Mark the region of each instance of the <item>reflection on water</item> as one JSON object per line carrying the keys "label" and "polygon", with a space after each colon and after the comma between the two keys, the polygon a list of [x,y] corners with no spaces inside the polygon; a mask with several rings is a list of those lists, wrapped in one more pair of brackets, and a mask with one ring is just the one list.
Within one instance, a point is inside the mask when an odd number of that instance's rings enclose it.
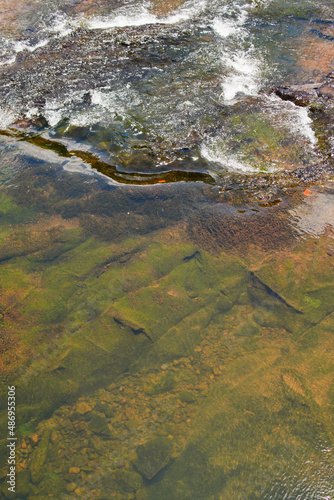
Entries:
{"label": "reflection on water", "polygon": [[[310,108],[300,108],[273,95],[271,85],[320,78],[328,68],[321,58],[315,63],[314,51],[326,51],[331,31],[332,8],[331,2],[222,2],[111,2],[16,3],[11,15],[12,25],[3,33],[0,82],[2,121],[0,139],[0,369],[2,385],[0,417],[1,498],[122,500],[227,499],[333,499],[333,245],[332,110],[331,100],[313,103]],[[6,385],[17,386],[17,492],[11,496],[6,486]],[[310,68],[305,67],[310,36]]]}
{"label": "reflection on water", "polygon": [[326,231],[331,232],[333,228],[334,214],[331,191],[328,192],[320,193],[314,192],[311,196],[309,195],[301,205],[296,209],[291,211],[291,213],[296,219],[296,226],[303,232],[313,235],[318,236],[325,233]]}

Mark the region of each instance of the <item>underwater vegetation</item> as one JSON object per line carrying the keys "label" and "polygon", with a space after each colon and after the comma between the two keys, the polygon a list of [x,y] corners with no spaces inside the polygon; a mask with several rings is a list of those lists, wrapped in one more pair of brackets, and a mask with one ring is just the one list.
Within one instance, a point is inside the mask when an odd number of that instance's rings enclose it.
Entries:
{"label": "underwater vegetation", "polygon": [[[320,238],[299,238],[281,203],[263,207],[238,201],[228,204],[211,204],[204,200],[202,187],[189,185],[189,192],[166,186],[149,194],[139,187],[117,188],[92,179],[87,183],[77,182],[83,177],[41,164],[17,175],[15,184],[1,191],[0,205],[1,337],[3,388],[9,383],[17,385],[18,453],[17,498],[103,498],[200,498],[230,497],[236,489],[246,496],[291,495],[330,490],[331,455],[324,452],[332,446],[332,371],[333,293],[332,245],[330,225]],[[6,394],[1,395],[1,422],[5,422]],[[2,472],[2,497],[8,498],[4,468]],[[301,197],[291,200],[291,207],[300,206]],[[294,481],[282,481],[283,469]]]}

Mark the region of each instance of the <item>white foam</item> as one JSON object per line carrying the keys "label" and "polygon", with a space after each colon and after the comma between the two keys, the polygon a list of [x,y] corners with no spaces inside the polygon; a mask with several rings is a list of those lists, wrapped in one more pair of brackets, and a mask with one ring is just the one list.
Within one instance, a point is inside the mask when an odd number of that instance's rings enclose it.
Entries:
{"label": "white foam", "polygon": [[[240,96],[245,95],[256,96],[259,90],[261,77],[261,65],[252,46],[249,49],[249,42],[245,43],[249,35],[244,25],[248,17],[248,13],[246,9],[236,5],[233,12],[228,12],[227,8],[223,10],[222,14],[230,16],[226,19],[217,18],[213,20],[212,26],[217,35],[222,39],[220,48],[222,65],[223,65],[225,74],[222,80],[222,99],[227,104],[233,104]],[[226,43],[230,39],[236,43],[234,49]],[[243,47],[248,45],[248,49]],[[241,46],[241,48],[236,47]]]}
{"label": "white foam", "polygon": [[115,15],[104,17],[97,16],[87,20],[85,25],[90,29],[107,29],[116,27],[139,26],[153,24],[175,24],[192,18],[196,14],[197,16],[202,9],[207,5],[205,0],[196,1],[188,1],[176,12],[164,17],[160,17],[154,14],[150,11],[149,4],[144,4],[135,10],[133,5],[131,9],[131,15],[127,12],[121,12]]}
{"label": "white foam", "polygon": [[19,41],[7,40],[6,43],[7,46],[1,55],[9,57],[0,63],[0,66],[9,65],[15,63],[17,54],[21,52],[28,51],[32,53],[39,48],[46,46],[49,42],[49,39],[44,39],[34,45],[29,44],[25,41]]}
{"label": "white foam", "polygon": [[[234,6],[238,11],[236,17],[229,19],[225,19],[215,18],[212,24],[212,27],[217,34],[222,38],[227,38],[233,36],[239,36],[243,37],[244,33],[241,28],[248,16],[247,10],[238,8],[238,6]],[[228,6],[223,10],[222,14],[228,14]]]}
{"label": "white foam", "polygon": [[61,37],[66,36],[76,29],[80,27],[93,30],[102,29],[109,29],[122,27],[139,26],[153,24],[175,24],[192,18],[203,10],[207,4],[207,0],[189,0],[172,14],[160,17],[152,13],[148,2],[140,5],[132,4],[119,9],[111,14],[104,16],[97,16],[87,17],[81,16],[74,18],[68,17],[63,14],[58,14],[54,19],[51,25],[44,28],[44,32],[52,34],[56,34]]}
{"label": "white foam", "polygon": [[[63,118],[69,119],[68,126],[87,126],[99,123],[104,123],[109,124],[115,115],[125,117],[129,108],[129,103],[131,103],[131,107],[138,105],[142,102],[137,94],[129,85],[118,91],[112,91],[108,89],[93,89],[89,91],[91,98],[91,103],[89,107],[82,110],[76,109],[76,104],[82,103],[84,96],[88,90],[82,91],[74,92],[62,101],[54,99],[47,99],[43,110],[43,114],[51,127],[56,126]],[[32,108],[25,114],[29,118],[35,116],[40,111],[36,108]]]}
{"label": "white foam", "polygon": [[230,171],[237,171],[245,173],[251,173],[258,172],[258,169],[242,158],[242,155],[233,154],[228,152],[224,146],[221,138],[211,138],[201,145],[200,152],[202,157],[209,161],[217,164],[225,168]]}
{"label": "white foam", "polygon": [[224,64],[233,72],[222,82],[223,96],[225,103],[229,104],[233,104],[236,98],[240,95],[246,95],[255,96],[258,94],[260,83],[260,64],[252,55],[244,52],[240,52],[231,57],[225,57]]}
{"label": "white foam", "polygon": [[50,125],[52,127],[56,126],[61,120],[63,118],[63,114],[64,110],[60,107],[55,102],[51,104],[47,102],[43,111],[45,118]]}
{"label": "white foam", "polygon": [[14,111],[3,108],[4,109],[0,109],[0,128],[5,128],[12,124],[19,118],[19,114]]}
{"label": "white foam", "polygon": [[215,19],[213,23],[213,28],[216,33],[220,35],[219,36],[223,38],[227,38],[233,35],[235,35],[238,27],[236,24],[231,21],[223,21],[219,19]]}
{"label": "white foam", "polygon": [[0,66],[9,65],[13,64],[16,60],[16,55],[4,61],[0,62]]}
{"label": "white foam", "polygon": [[314,131],[311,126],[312,122],[311,118],[308,116],[308,112],[306,108],[297,106],[293,103],[289,103],[291,111],[292,119],[294,115],[296,119],[291,121],[292,130],[293,130],[300,134],[300,135],[305,137],[313,146],[317,144],[317,139]]}
{"label": "white foam", "polygon": [[47,33],[50,32],[54,34],[56,34],[62,37],[66,36],[72,32],[78,24],[78,22],[65,16],[64,14],[57,14],[55,17],[51,26],[47,26],[43,31]]}
{"label": "white foam", "polygon": [[14,45],[14,51],[17,53],[21,52],[25,50],[30,51],[28,52],[33,52],[39,48],[46,46],[49,42],[49,39],[45,39],[34,45],[31,45],[26,43],[22,41],[15,42]]}
{"label": "white foam", "polygon": [[96,105],[100,107],[109,111],[118,112],[123,112],[125,107],[131,102],[131,105],[134,106],[140,104],[140,100],[136,93],[132,91],[130,85],[129,85],[121,91],[107,91],[99,90],[95,89],[90,92],[91,96],[91,102]]}
{"label": "white foam", "polygon": [[297,106],[292,102],[288,101],[284,101],[274,94],[265,97],[264,103],[267,105],[267,113],[271,116],[272,120],[280,126],[283,126],[291,132],[291,134],[297,137],[306,139],[311,147],[314,147],[317,143],[317,139],[314,131],[312,128],[312,121],[308,114],[307,108],[303,107]]}
{"label": "white foam", "polygon": [[195,15],[198,15],[206,6],[207,0],[190,0],[174,13],[164,17],[160,17],[154,14],[150,11],[149,4],[144,4],[140,6],[136,7],[132,5],[104,17],[99,16],[95,16],[88,18],[81,16],[74,18],[58,13],[50,24],[41,29],[41,33],[46,37],[37,43],[32,45],[23,40],[7,40],[5,49],[2,56],[6,59],[0,62],[0,66],[15,64],[17,54],[24,51],[33,52],[39,48],[47,45],[55,37],[62,38],[70,34],[77,29],[81,27],[92,30],[101,29],[108,29],[131,26],[139,26],[151,24],[175,24],[190,19]]}

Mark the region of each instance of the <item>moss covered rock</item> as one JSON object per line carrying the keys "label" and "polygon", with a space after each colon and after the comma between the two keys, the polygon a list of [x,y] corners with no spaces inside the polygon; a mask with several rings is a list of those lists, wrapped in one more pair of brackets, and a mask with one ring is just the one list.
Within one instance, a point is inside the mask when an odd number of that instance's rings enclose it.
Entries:
{"label": "moss covered rock", "polygon": [[51,433],[51,429],[46,429],[44,432],[42,437],[38,445],[34,451],[32,455],[31,463],[30,468],[31,478],[34,484],[39,483],[42,478],[44,471],[44,465],[47,456],[50,439]]}
{"label": "moss covered rock", "polygon": [[118,484],[124,491],[129,492],[134,492],[143,487],[143,482],[142,478],[138,473],[124,469],[122,470],[116,470],[115,475],[115,479]]}
{"label": "moss covered rock", "polygon": [[108,436],[112,436],[112,433],[109,428],[107,420],[104,414],[103,413],[93,412],[92,417],[89,422],[88,426],[89,430],[90,430],[96,434],[101,435]]}
{"label": "moss covered rock", "polygon": [[144,444],[139,446],[136,451],[137,456],[134,463],[139,472],[147,479],[151,479],[170,462],[173,450],[173,444],[169,439],[162,437],[157,437]]}
{"label": "moss covered rock", "polygon": [[41,493],[42,494],[56,498],[60,498],[61,494],[65,487],[64,482],[59,475],[50,472],[43,475],[42,479],[39,484],[38,487]]}

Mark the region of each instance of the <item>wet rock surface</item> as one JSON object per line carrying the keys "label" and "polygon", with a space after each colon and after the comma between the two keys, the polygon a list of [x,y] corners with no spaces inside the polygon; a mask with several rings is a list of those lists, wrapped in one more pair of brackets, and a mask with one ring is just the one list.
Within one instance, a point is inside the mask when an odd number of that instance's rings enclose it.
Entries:
{"label": "wet rock surface", "polygon": [[326,100],[334,98],[334,80],[332,75],[326,80],[320,83],[315,83],[277,87],[275,91],[276,95],[277,95],[284,100],[292,101],[299,106],[307,106],[311,104],[315,104],[316,101],[321,99]]}

